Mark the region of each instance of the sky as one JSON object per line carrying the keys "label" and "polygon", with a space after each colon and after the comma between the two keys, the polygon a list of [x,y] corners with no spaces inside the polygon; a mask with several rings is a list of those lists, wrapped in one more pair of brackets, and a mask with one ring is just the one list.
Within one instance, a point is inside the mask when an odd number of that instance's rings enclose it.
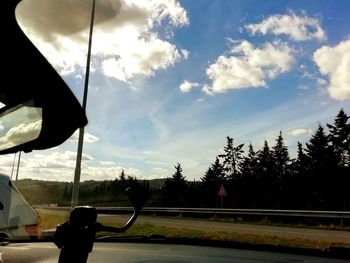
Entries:
{"label": "sky", "polygon": [[[244,143],[246,151],[250,142],[256,150],[260,150],[265,139],[271,148],[281,130],[291,157],[295,157],[297,142],[307,143],[319,124],[324,125],[332,122],[341,108],[350,116],[350,20],[349,15],[350,1],[337,0],[329,1],[319,0],[301,1],[205,0],[96,0],[96,7],[87,108],[88,124],[85,129],[81,180],[109,180],[117,178],[123,168],[126,174],[142,179],[148,179],[169,177],[175,172],[174,165],[181,163],[183,174],[188,180],[199,180],[226,144],[226,136],[234,137],[234,144]],[[91,3],[85,0],[24,0],[17,8],[16,15],[22,29],[60,74],[81,102],[83,93]],[[76,132],[68,141],[52,149],[22,154],[18,177],[60,181],[73,181],[78,137]],[[14,155],[0,157],[0,172],[9,175],[13,173]]]}

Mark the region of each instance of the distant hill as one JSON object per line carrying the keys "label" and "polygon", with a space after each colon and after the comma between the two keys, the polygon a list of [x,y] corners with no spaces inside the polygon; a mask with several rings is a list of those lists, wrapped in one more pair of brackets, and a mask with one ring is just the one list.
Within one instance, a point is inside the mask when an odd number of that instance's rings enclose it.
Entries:
{"label": "distant hill", "polygon": [[160,178],[158,179],[153,179],[149,181],[149,185],[151,189],[158,189],[162,188],[165,184],[166,178]]}
{"label": "distant hill", "polygon": [[[31,205],[49,204],[68,205],[70,204],[71,194],[73,184],[70,182],[66,182],[48,181],[28,179],[21,179],[16,182],[17,187],[26,199]],[[105,203],[118,204],[123,205],[127,200],[123,190],[112,185],[114,181],[95,181],[92,180],[88,181],[80,182],[79,199],[83,204]],[[164,186],[165,179],[153,179],[149,181],[149,186],[151,190],[158,190]],[[140,180],[141,184],[144,180]]]}

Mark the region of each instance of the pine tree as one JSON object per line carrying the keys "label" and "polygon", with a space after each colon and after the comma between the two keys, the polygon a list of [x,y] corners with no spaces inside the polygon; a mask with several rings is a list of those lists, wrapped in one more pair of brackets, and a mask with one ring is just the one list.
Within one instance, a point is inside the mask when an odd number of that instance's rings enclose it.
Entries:
{"label": "pine tree", "polygon": [[348,124],[349,117],[342,108],[337,115],[334,121],[334,125],[327,124],[330,133],[329,138],[330,141],[337,159],[338,164],[343,167],[350,167],[350,124]]}
{"label": "pine tree", "polygon": [[176,163],[178,164],[174,166],[175,168],[175,172],[172,176],[171,178],[167,178],[165,182],[165,187],[164,185],[163,191],[167,199],[168,203],[168,205],[177,206],[186,206],[187,192],[188,185],[186,180],[182,173],[182,169],[180,163]]}
{"label": "pine tree", "polygon": [[255,152],[252,144],[249,144],[248,149],[248,154],[244,158],[241,167],[241,182],[240,191],[241,203],[244,208],[256,208],[256,198],[259,198],[259,190],[260,184],[259,186],[258,165],[258,157],[256,152]]}
{"label": "pine tree", "polygon": [[220,161],[218,157],[216,157],[215,163],[211,165],[211,166],[206,173],[201,179],[203,183],[207,182],[211,182],[222,183],[225,179],[224,175],[224,171],[223,167],[220,163]]}
{"label": "pine tree", "polygon": [[248,149],[248,155],[244,157],[242,164],[242,172],[243,176],[247,176],[252,177],[256,176],[257,171],[258,163],[257,153],[255,152],[252,144],[249,144]]}
{"label": "pine tree", "polygon": [[273,169],[273,154],[269,147],[269,146],[266,140],[265,139],[263,149],[258,152],[258,156],[259,170],[265,174],[271,174]]}
{"label": "pine tree", "polygon": [[119,183],[120,189],[118,190],[122,190],[120,191],[124,192],[128,186],[127,180],[124,169],[122,169],[122,170],[119,177]]}
{"label": "pine tree", "polygon": [[307,154],[310,158],[310,160],[311,168],[315,170],[315,169],[319,170],[328,165],[333,161],[334,161],[334,155],[331,147],[329,143],[328,137],[325,132],[323,127],[319,124],[318,128],[314,135],[310,139],[309,143],[306,143],[306,150]]}
{"label": "pine tree", "polygon": [[302,144],[299,141],[297,144],[298,149],[297,152],[297,158],[294,162],[294,170],[298,172],[299,173],[303,173],[303,175],[306,171],[308,166],[308,160],[307,156],[304,152]]}
{"label": "pine tree", "polygon": [[295,209],[310,209],[311,202],[312,196],[312,191],[313,187],[312,179],[309,172],[310,160],[304,151],[303,146],[299,141],[297,144],[297,158],[293,161],[291,171],[291,180],[288,182],[289,186],[289,190],[287,194],[291,197],[290,198],[288,208]]}
{"label": "pine tree", "polygon": [[218,207],[219,203],[218,204],[219,199],[217,194],[220,186],[225,181],[224,170],[222,165],[218,157],[216,157],[215,163],[211,165],[204,176],[204,177],[201,178],[202,184],[202,199],[205,205],[211,207]]}
{"label": "pine tree", "polygon": [[330,145],[328,137],[325,132],[323,127],[319,124],[318,128],[315,133],[310,139],[309,143],[306,143],[306,149],[307,155],[310,159],[310,165],[311,185],[310,185],[313,196],[312,204],[316,205],[315,209],[329,209],[335,201],[338,195],[336,187],[337,177],[337,167],[336,158],[333,149],[332,145]]}
{"label": "pine tree", "polygon": [[272,151],[274,162],[275,173],[277,173],[277,176],[281,177],[287,173],[287,169],[290,161],[288,150],[284,143],[284,140],[282,135],[282,131],[280,131],[280,133],[277,139],[276,140],[276,145],[272,147],[273,151]]}
{"label": "pine tree", "polygon": [[259,186],[257,193],[256,199],[258,204],[261,208],[275,208],[275,203],[273,199],[274,178],[273,176],[273,153],[270,149],[268,144],[265,139],[263,149],[258,152],[258,175],[257,182]]}
{"label": "pine tree", "polygon": [[239,174],[240,170],[240,165],[243,158],[242,156],[243,152],[242,148],[243,148],[244,144],[241,144],[235,147],[234,148],[233,142],[233,138],[227,136],[227,144],[224,148],[224,153],[219,155],[219,158],[223,158],[223,166],[227,176],[232,179],[233,178]]}
{"label": "pine tree", "polygon": [[124,169],[123,168],[119,177],[119,180],[122,181],[126,181],[126,177]]}

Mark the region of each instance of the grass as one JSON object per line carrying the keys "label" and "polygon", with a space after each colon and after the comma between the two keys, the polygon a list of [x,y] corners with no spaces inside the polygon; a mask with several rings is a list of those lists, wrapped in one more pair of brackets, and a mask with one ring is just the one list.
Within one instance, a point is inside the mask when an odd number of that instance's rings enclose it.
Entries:
{"label": "grass", "polygon": [[[310,240],[305,238],[292,238],[280,237],[273,235],[254,234],[244,233],[236,233],[220,231],[200,230],[195,230],[183,228],[177,228],[157,226],[148,223],[140,224],[137,223],[124,233],[116,236],[150,236],[155,235],[160,236],[164,236],[168,239],[197,240],[224,242],[226,246],[231,244],[233,246],[238,244],[255,245],[267,245],[273,247],[316,249],[322,251],[326,251],[333,247],[348,249],[350,250],[350,243],[325,241]],[[68,218],[64,215],[55,215],[38,212],[40,219],[39,225],[42,230],[55,228],[57,224],[65,222]],[[105,220],[100,223],[111,226],[121,226],[120,224]],[[98,236],[103,236],[110,235],[110,233],[98,233]]]}
{"label": "grass", "polygon": [[249,224],[261,225],[276,226],[284,227],[303,228],[314,229],[331,230],[350,231],[350,225],[345,225],[337,224],[339,225],[333,224],[321,224],[316,222],[312,222],[308,224],[299,222],[294,224],[290,223],[275,221],[268,220],[252,221],[237,219],[233,220],[232,218],[213,216],[210,218],[208,218],[209,221],[230,223]]}

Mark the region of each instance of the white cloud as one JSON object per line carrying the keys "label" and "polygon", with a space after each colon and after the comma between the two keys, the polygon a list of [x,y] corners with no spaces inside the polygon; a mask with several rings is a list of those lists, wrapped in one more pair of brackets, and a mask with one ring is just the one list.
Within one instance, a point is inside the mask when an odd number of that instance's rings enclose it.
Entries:
{"label": "white cloud", "polygon": [[117,164],[113,161],[100,161],[100,164],[105,166],[109,166]]}
{"label": "white cloud", "polygon": [[172,170],[171,172],[171,170],[160,167],[159,167],[152,168],[152,172],[151,170],[152,175],[150,175],[150,179],[165,178],[169,177],[173,172]]}
{"label": "white cloud", "polygon": [[[156,0],[150,1],[128,0],[113,1],[105,0],[96,2],[96,23],[94,30],[92,47],[93,59],[93,66],[92,70],[101,72],[107,76],[128,82],[136,76],[147,77],[153,75],[157,70],[165,69],[181,59],[188,57],[188,50],[179,50],[171,43],[161,39],[157,29],[166,28],[171,31],[175,27],[180,27],[189,24],[186,10],[181,7],[177,0]],[[88,29],[90,14],[90,2],[79,3],[81,2],[63,0],[59,1],[38,0],[28,5],[24,2],[17,11],[21,26],[31,39],[61,74],[74,74],[78,76],[84,73],[86,56]]]}
{"label": "white cloud", "polygon": [[326,86],[328,83],[325,79],[319,78],[317,80],[317,84],[321,86]]}
{"label": "white cloud", "polygon": [[[55,152],[54,152],[50,154],[35,154],[34,157],[29,159],[31,161],[28,161],[27,168],[35,169],[38,168],[48,168],[52,169],[59,168],[75,168],[76,161],[76,157],[77,153],[76,152],[68,151],[63,152],[65,153]],[[82,154],[82,161],[90,161],[94,159],[90,156],[86,154]]]}
{"label": "white cloud", "polygon": [[192,88],[197,87],[201,86],[200,85],[199,83],[194,82],[190,82],[186,80],[184,80],[182,84],[181,84],[179,88],[180,88],[181,92],[185,93],[189,92]]}
{"label": "white cloud", "polygon": [[42,120],[38,120],[38,121],[31,123],[23,124],[23,123],[11,128],[0,139],[0,147],[1,149],[5,149],[20,145],[24,143],[29,142],[35,139],[39,136],[42,126]]}
{"label": "white cloud", "polygon": [[122,54],[117,57],[112,58],[108,58],[102,62],[101,67],[102,72],[107,76],[116,78],[122,81],[126,82],[138,75],[147,77],[153,75],[156,70],[165,69],[181,59],[181,55],[174,45],[171,44],[158,38],[157,34],[153,34],[146,38],[139,38],[126,43],[119,43],[118,51],[114,51]]}
{"label": "white cloud", "polygon": [[297,137],[310,136],[312,135],[312,130],[310,129],[302,128],[299,128],[292,130],[287,133],[289,135]]}
{"label": "white cloud", "polygon": [[[84,135],[84,142],[87,143],[94,143],[100,140],[101,139],[91,134],[86,132]],[[74,132],[72,136],[71,136],[69,140],[75,142],[77,142],[79,138],[79,130],[78,130]]]}
{"label": "white cloud", "polygon": [[182,49],[181,48],[181,52],[184,58],[184,59],[188,59],[190,52],[188,50]]}
{"label": "white cloud", "polygon": [[[65,152],[53,152],[49,154],[36,154],[28,156],[24,155],[21,160],[20,178],[28,178],[44,180],[71,181],[73,180],[75,167],[76,152],[67,151]],[[103,166],[97,166],[90,162],[94,160],[90,155],[83,154],[82,158],[81,177],[81,181],[88,180],[112,180],[118,177],[123,169],[127,176],[131,176],[139,178],[143,178],[142,173],[137,169],[130,167],[124,167],[116,166],[114,162],[105,162],[101,161],[100,163],[103,163]],[[3,163],[7,165],[7,171],[4,170],[4,173],[9,173],[11,163],[12,163],[11,159],[0,159],[0,163]]]}
{"label": "white cloud", "polygon": [[311,88],[307,85],[302,84],[298,86],[297,89],[300,90],[308,90]]}
{"label": "white cloud", "polygon": [[14,155],[4,155],[0,156],[0,167],[12,167],[14,163]]}
{"label": "white cloud", "polygon": [[208,93],[222,93],[232,89],[237,89],[253,87],[267,87],[266,80],[274,78],[280,74],[287,71],[291,68],[294,61],[293,54],[294,51],[285,43],[277,41],[271,43],[267,43],[260,48],[256,48],[249,42],[245,40],[237,44],[233,42],[233,46],[231,50],[231,56],[220,56],[216,61],[208,67],[206,73],[212,82],[212,86],[205,86],[202,90]]}
{"label": "white cloud", "polygon": [[286,15],[282,15],[280,14],[271,16],[267,18],[260,23],[256,24],[249,24],[244,27],[253,34],[260,33],[264,35],[268,34],[281,35],[283,34],[289,36],[292,40],[299,41],[303,41],[315,39],[321,41],[326,39],[326,35],[320,24],[319,20],[315,18],[311,18],[306,15],[305,12],[300,16],[296,15],[292,10]]}
{"label": "white cloud", "polygon": [[318,67],[321,74],[328,78],[328,84],[323,80],[320,84],[327,87],[328,92],[331,97],[335,99],[340,100],[350,99],[350,73],[350,39],[342,42],[335,46],[323,46],[314,52],[313,58]]}

